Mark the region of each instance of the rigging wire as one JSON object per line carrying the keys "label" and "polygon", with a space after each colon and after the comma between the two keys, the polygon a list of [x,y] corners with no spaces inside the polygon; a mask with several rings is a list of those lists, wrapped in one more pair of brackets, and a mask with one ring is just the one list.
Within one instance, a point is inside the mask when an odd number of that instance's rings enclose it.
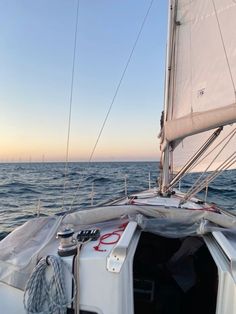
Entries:
{"label": "rigging wire", "polygon": [[70,92],[69,105],[68,126],[67,134],[66,149],[65,163],[64,174],[63,194],[62,205],[62,209],[64,209],[65,197],[66,186],[67,180],[68,171],[69,151],[70,140],[71,126],[72,107],[73,99],[74,84],[75,70],[75,62],[77,46],[78,23],[79,21],[79,14],[80,0],[77,0],[76,17],[75,22],[74,43],[73,53],[72,66],[71,77]]}
{"label": "rigging wire", "polygon": [[[212,2],[216,18],[218,28],[222,45],[229,73],[232,85],[234,92],[235,102],[236,100],[236,89],[233,76],[232,71],[230,64],[229,58],[224,40],[224,39],[220,23],[217,10],[216,11],[215,0],[212,0]],[[169,186],[170,187],[179,182],[178,177],[174,177],[170,183]],[[191,67],[190,75],[191,85],[192,83],[192,69]],[[191,166],[186,173],[195,166],[195,163],[191,165]],[[190,49],[191,47],[191,30],[190,32]],[[190,9],[191,7],[191,0],[189,3]],[[174,151],[170,152],[173,153],[173,152]],[[191,28],[191,23],[190,26]],[[172,109],[173,111],[173,106]],[[185,175],[184,173],[183,175]],[[191,49],[190,50],[191,52]],[[191,56],[190,57],[191,59]],[[192,104],[191,105],[192,107]],[[172,168],[172,165],[171,166]]]}
{"label": "rigging wire", "polygon": [[224,171],[228,169],[230,169],[231,166],[236,163],[236,152],[235,152],[227,158],[213,173],[208,176],[193,190],[191,194],[186,195],[180,203],[180,205],[181,205],[190,199],[204,188]]}
{"label": "rigging wire", "polygon": [[207,140],[199,149],[190,159],[183,167],[178,173],[172,180],[169,185],[168,188],[169,189],[179,182],[179,181],[183,176],[192,166],[196,164],[196,163],[201,157],[209,147],[216,139],[219,135],[222,130],[222,127],[219,127]]}
{"label": "rigging wire", "polygon": [[[191,171],[193,169],[209,156],[209,155],[219,147],[220,147],[220,145],[230,137],[230,139],[225,143],[227,144],[224,144],[223,148],[226,147],[226,146],[234,135],[236,134],[236,128],[235,128],[227,134],[217,145],[213,148],[202,158],[194,165],[188,170]],[[209,169],[209,166],[208,167]]]}
{"label": "rigging wire", "polygon": [[[222,145],[223,145],[223,149],[226,147],[236,133],[236,128],[235,128],[227,134],[221,141],[204,156],[201,158],[195,163],[191,165],[186,172],[182,175],[180,179],[174,183],[172,187],[176,186],[177,183],[181,180],[190,172],[197,166],[200,164],[208,157],[219,147]],[[207,171],[216,158],[214,158],[211,162],[209,166],[208,165],[204,172],[204,173],[207,172]],[[193,185],[194,186],[201,180],[199,179],[203,176],[200,176],[195,182]],[[227,140],[227,141],[224,145],[223,143]],[[217,157],[219,154],[219,153],[215,156]],[[222,150],[221,148],[220,153]]]}
{"label": "rigging wire", "polygon": [[[188,198],[189,195],[192,195],[193,191],[197,188],[203,184],[204,180],[201,182],[200,182],[201,180],[209,169],[213,163],[215,161],[225,148],[230,142],[234,136],[236,132],[236,129],[233,130],[235,131],[230,133],[232,133],[228,140],[227,141],[219,151],[207,167],[204,172],[202,172],[198,179],[195,182],[186,194],[186,198]],[[219,144],[214,148],[214,149],[220,146],[219,145]],[[224,138],[226,139],[228,136]],[[222,141],[221,142],[222,144]]]}
{"label": "rigging wire", "polygon": [[[123,71],[120,79],[115,90],[115,92],[110,104],[106,115],[101,127],[94,145],[88,160],[88,164],[89,163],[91,162],[98,144],[107,121],[119,91],[124,78],[130,63],[136,47],[138,42],[141,35],[150,11],[152,7],[154,0],[151,0],[147,10],[140,27],[139,31],[135,40],[128,58]],[[70,205],[70,209],[71,209],[73,205],[80,187],[81,183],[89,177],[82,177],[79,182],[76,190],[74,196]]]}
{"label": "rigging wire", "polygon": [[[218,157],[236,134],[236,128],[235,128],[224,137],[211,151],[202,158],[195,164],[194,164],[189,168],[187,172],[185,172],[181,178],[181,179],[198,164],[199,164],[207,157],[217,148],[223,145],[219,151],[210,163],[205,170],[198,178],[194,183],[192,186],[185,195],[185,196],[181,202],[180,205],[184,204],[186,202],[199,192],[206,187],[208,188],[210,182],[211,182],[217,178],[222,172],[230,168],[236,161],[236,155],[235,157],[236,152],[229,156],[226,160],[222,162],[220,166],[212,172],[212,173],[205,177],[204,176],[207,172],[213,163]],[[180,179],[178,180],[177,180],[173,186],[177,184],[180,180]],[[223,142],[226,141],[225,143]]]}
{"label": "rigging wire", "polygon": [[88,162],[91,162],[92,159],[99,141],[103,131],[108,118],[119,91],[128,67],[132,58],[134,52],[140,37],[145,24],[152,6],[154,1],[155,0],[151,0],[147,11],[145,15],[139,31],[135,41],[131,50],[130,54],[126,63],[120,79],[118,83],[113,97],[106,115],[104,120],[103,122],[97,138],[91,153]]}

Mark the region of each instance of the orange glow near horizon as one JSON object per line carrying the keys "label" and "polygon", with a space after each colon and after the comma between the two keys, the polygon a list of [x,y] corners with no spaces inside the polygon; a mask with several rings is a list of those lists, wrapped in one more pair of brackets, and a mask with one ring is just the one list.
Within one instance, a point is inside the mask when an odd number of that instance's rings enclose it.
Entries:
{"label": "orange glow near horizon", "polygon": [[[15,139],[2,141],[0,157],[0,162],[24,162],[33,161],[37,162],[48,161],[65,161],[66,151],[66,145],[58,142],[59,141],[45,140],[39,140],[30,139],[23,141],[16,137]],[[152,161],[159,160],[160,155],[158,149],[158,144],[154,145],[151,143],[141,143],[137,145],[137,143],[123,143],[123,148],[121,143],[105,143],[98,146],[91,161]],[[69,152],[69,161],[88,161],[93,147],[87,143],[74,145],[71,142]]]}
{"label": "orange glow near horizon", "polygon": [[[41,129],[41,132],[37,131],[26,133],[27,130],[15,132],[10,133],[6,136],[1,138],[1,145],[0,162],[24,162],[33,161],[37,162],[48,161],[57,161],[61,162],[65,161],[66,151],[66,132],[56,132],[55,128],[51,127],[46,135],[45,130]],[[117,132],[117,127],[115,130],[105,131],[96,148],[92,161],[154,161],[159,160],[160,156],[159,149],[159,144],[153,130],[150,138],[146,139],[145,134],[139,130],[131,131],[127,129]],[[69,151],[69,161],[82,161],[87,162],[90,158],[91,153],[96,142],[96,137],[94,133],[81,135],[82,132],[77,132],[80,136],[72,134],[70,138]]]}
{"label": "orange glow near horizon", "polygon": [[[6,42],[0,51],[0,58],[2,78],[0,86],[1,104],[0,127],[0,162],[18,162],[65,161],[68,129],[70,129],[69,161],[88,161],[97,139],[101,136],[92,161],[154,161],[159,159],[159,144],[157,138],[160,117],[163,106],[167,23],[166,19],[168,6],[165,1],[153,5],[153,10],[158,14],[150,14],[149,19],[142,31],[142,35],[133,55],[126,72],[123,72],[131,51],[131,44],[135,39],[141,24],[140,18],[147,9],[146,1],[125,3],[121,1],[101,2],[95,3],[88,1],[83,3],[83,11],[88,13],[79,21],[78,38],[75,62],[73,100],[70,104],[70,97],[74,40],[75,10],[73,1],[50,2],[44,3],[26,0],[26,5],[19,5],[17,1],[10,1],[0,13],[2,22],[1,37]],[[154,35],[157,40],[152,41]]]}

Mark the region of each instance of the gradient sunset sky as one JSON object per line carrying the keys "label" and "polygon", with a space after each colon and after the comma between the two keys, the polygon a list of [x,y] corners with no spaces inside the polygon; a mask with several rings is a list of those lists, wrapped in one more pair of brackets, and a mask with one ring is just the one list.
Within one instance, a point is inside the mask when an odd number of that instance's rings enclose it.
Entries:
{"label": "gradient sunset sky", "polygon": [[[0,0],[0,135],[1,139],[0,162],[37,161],[65,161],[65,156],[68,124],[70,89],[77,0]],[[149,5],[151,1],[145,0],[80,0],[79,17],[72,112],[69,161],[87,161],[90,155],[132,48]],[[157,160],[159,156],[159,143],[157,137],[159,130],[159,120],[163,105],[163,93],[167,19],[167,0],[155,0],[153,4],[148,18],[138,43],[94,155],[93,161],[122,161]]]}

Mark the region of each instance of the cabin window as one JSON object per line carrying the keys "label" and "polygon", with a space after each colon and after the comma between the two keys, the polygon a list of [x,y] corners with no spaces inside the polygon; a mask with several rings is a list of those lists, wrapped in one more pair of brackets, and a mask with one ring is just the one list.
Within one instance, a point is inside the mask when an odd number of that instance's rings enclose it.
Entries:
{"label": "cabin window", "polygon": [[[133,271],[134,302],[135,308],[135,314],[170,314],[211,314],[215,313],[218,284],[218,277],[217,268],[205,244],[201,238],[196,238],[174,239],[161,237],[144,231],[141,235],[134,258]],[[195,250],[191,250],[193,254],[182,254],[183,250],[183,243],[195,246]]]}

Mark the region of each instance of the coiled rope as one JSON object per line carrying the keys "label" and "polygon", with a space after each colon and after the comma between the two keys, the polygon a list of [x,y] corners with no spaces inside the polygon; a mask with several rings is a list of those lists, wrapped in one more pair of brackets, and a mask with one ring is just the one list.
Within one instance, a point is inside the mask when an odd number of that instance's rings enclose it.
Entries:
{"label": "coiled rope", "polygon": [[[68,266],[63,261],[60,257],[49,255],[49,256],[42,258],[37,265],[31,275],[26,285],[24,293],[24,297],[23,301],[26,312],[30,314],[49,314],[53,313],[61,314],[65,314],[67,310],[67,306],[71,304],[75,298],[76,294],[76,282],[74,276],[71,272]],[[68,299],[66,291],[65,281],[64,276],[64,271],[66,269],[68,270],[72,278],[74,286],[74,292],[72,298]]]}

